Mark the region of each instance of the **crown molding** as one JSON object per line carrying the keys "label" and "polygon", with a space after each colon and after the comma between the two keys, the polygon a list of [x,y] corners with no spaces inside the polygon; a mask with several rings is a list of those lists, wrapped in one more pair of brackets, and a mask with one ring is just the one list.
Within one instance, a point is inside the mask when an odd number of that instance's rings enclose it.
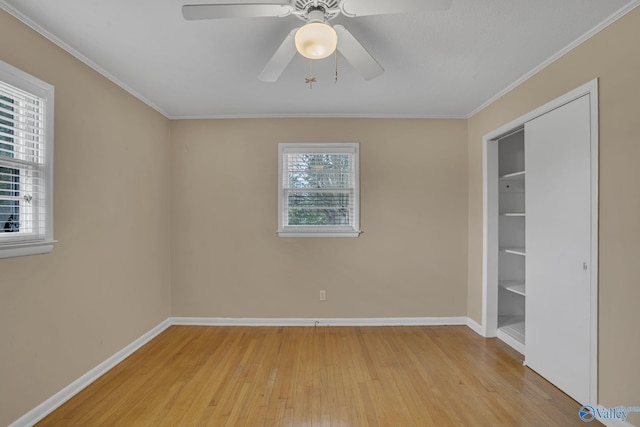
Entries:
{"label": "crown molding", "polygon": [[248,114],[226,115],[171,115],[167,117],[172,120],[189,120],[212,119],[256,119],[299,118],[320,118],[363,119],[467,119],[466,115],[442,115],[420,114],[315,114],[285,113],[283,114]]}

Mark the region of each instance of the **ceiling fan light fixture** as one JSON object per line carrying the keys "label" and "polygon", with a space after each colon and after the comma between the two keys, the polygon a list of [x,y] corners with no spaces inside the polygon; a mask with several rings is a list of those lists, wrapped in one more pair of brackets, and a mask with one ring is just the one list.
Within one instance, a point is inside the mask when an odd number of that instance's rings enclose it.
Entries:
{"label": "ceiling fan light fixture", "polygon": [[295,45],[298,52],[303,56],[310,59],[322,59],[327,57],[335,51],[337,46],[337,33],[330,25],[320,22],[313,22],[305,25],[298,29],[295,35]]}

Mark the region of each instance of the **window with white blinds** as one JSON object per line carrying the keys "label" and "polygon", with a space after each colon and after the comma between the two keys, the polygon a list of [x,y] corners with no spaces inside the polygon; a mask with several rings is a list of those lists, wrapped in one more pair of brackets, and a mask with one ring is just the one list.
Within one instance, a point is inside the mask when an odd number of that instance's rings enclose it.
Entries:
{"label": "window with white blinds", "polygon": [[309,143],[305,144],[281,143],[279,149],[279,221],[278,232],[281,237],[357,237],[359,233],[359,143]]}
{"label": "window with white blinds", "polygon": [[0,61],[0,258],[49,252],[53,244],[52,215],[52,135],[53,93],[53,87],[30,76]]}

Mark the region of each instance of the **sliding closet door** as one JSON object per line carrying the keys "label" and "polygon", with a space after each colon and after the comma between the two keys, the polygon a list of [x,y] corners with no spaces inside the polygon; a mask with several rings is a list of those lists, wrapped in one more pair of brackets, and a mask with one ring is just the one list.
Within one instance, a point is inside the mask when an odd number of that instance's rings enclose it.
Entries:
{"label": "sliding closet door", "polygon": [[590,260],[591,246],[590,105],[590,95],[585,95],[525,124],[526,198],[526,364],[579,402],[589,402],[590,372]]}

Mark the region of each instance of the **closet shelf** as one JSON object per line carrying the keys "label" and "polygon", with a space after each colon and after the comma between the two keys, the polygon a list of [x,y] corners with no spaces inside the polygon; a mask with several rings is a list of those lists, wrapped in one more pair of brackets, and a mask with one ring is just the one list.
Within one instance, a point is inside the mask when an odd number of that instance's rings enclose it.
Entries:
{"label": "closet shelf", "polygon": [[515,172],[503,175],[498,178],[501,180],[513,180],[511,181],[520,180],[524,180],[525,178],[525,171],[517,171],[519,172]]}
{"label": "closet shelf", "polygon": [[525,248],[500,248],[500,251],[511,254],[523,256],[526,256]]}
{"label": "closet shelf", "polygon": [[499,281],[499,286],[506,290],[514,293],[519,295],[526,296],[526,287],[524,281]]}

